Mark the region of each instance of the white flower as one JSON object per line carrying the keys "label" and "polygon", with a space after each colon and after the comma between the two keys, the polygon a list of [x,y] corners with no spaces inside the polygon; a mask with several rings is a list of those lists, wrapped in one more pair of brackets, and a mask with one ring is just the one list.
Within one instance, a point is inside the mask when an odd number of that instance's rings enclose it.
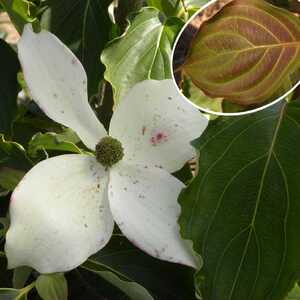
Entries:
{"label": "white flower", "polygon": [[[5,249],[10,268],[27,265],[42,273],[48,273],[68,271],[83,263],[88,257],[104,247],[111,237],[115,221],[125,236],[138,247],[154,257],[195,267],[195,261],[184,241],[180,238],[177,220],[180,210],[177,198],[184,185],[170,174],[183,166],[185,162],[196,155],[190,141],[200,136],[209,122],[203,115],[184,100],[176,90],[171,80],[157,81],[148,80],[134,86],[116,109],[112,118],[109,131],[110,136],[120,141],[124,150],[124,158],[110,168],[106,168],[99,163],[94,156],[76,154],[72,155],[63,155],[42,161],[29,171],[12,194],[10,206],[11,225],[7,233]],[[89,149],[93,150],[107,134],[103,126],[97,119],[88,103],[87,94],[87,79],[84,69],[76,57],[53,35],[45,31],[38,34],[33,33],[31,27],[26,26],[18,47],[19,56],[27,85],[33,98],[50,118],[76,131],[80,138]]]}

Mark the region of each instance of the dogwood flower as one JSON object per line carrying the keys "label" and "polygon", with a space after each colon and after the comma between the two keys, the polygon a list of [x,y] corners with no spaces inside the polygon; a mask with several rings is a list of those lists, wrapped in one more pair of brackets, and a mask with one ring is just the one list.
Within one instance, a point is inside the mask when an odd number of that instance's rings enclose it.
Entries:
{"label": "dogwood flower", "polygon": [[196,267],[196,262],[188,247],[180,237],[177,219],[180,211],[177,198],[184,185],[170,174],[179,169],[190,159],[196,155],[190,141],[200,136],[209,122],[200,112],[185,101],[176,90],[171,80],[158,81],[148,80],[140,83],[133,87],[117,107],[111,121],[108,135],[102,124],[97,119],[88,103],[86,74],[79,61],[68,48],[49,32],[33,33],[31,27],[26,26],[18,46],[18,53],[25,79],[32,97],[40,107],[51,119],[75,130],[85,145],[95,152],[95,156],[80,154],[61,155],[40,162],[28,172],[13,192],[10,205],[11,224],[6,236],[5,250],[10,268],[27,265],[42,273],[64,272],[75,268],[106,245],[112,234],[115,221],[124,235],[138,247],[150,255],[165,260]]}

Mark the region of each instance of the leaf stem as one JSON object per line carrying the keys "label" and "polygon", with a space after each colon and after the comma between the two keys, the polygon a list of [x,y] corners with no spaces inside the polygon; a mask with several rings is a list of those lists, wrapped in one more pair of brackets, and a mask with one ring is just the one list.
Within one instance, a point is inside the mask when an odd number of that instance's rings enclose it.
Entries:
{"label": "leaf stem", "polygon": [[178,9],[180,2],[185,12],[187,12],[187,7],[184,1],[186,0],[177,0],[175,6],[175,10],[179,10]]}
{"label": "leaf stem", "polygon": [[20,292],[16,298],[13,300],[20,300],[23,296],[28,294],[35,286],[35,282],[34,282],[29,285],[20,290]]}
{"label": "leaf stem", "polygon": [[185,12],[188,12],[187,7],[185,3],[185,0],[180,0],[180,1],[182,4],[183,8]]}

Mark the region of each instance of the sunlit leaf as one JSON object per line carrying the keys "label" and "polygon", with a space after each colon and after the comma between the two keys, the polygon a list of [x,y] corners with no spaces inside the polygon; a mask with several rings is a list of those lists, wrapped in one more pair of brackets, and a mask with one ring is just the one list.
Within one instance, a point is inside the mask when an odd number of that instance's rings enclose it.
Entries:
{"label": "sunlit leaf", "polygon": [[292,291],[291,291],[285,299],[286,300],[300,300],[300,288],[298,284],[296,284]]}
{"label": "sunlit leaf", "polygon": [[221,97],[232,102],[244,105],[255,104],[273,100],[289,90],[300,78],[300,19],[290,12],[272,5],[263,0],[236,0],[227,5],[209,21],[203,24],[193,42],[188,56],[182,68],[184,73],[191,78],[195,85],[211,97]]}
{"label": "sunlit leaf", "polygon": [[36,5],[33,1],[27,0],[0,0],[0,3],[9,15],[11,19],[19,33],[21,33],[25,24],[28,23],[32,23],[36,21],[37,20],[35,14],[37,9]]}
{"label": "sunlit leaf", "polygon": [[190,81],[186,82],[187,87],[186,87],[188,94],[188,99],[192,100],[193,103],[200,107],[208,109],[215,112],[221,112],[223,111],[222,106],[222,98],[218,98],[212,99],[208,97]]}
{"label": "sunlit leaf", "polygon": [[208,2],[210,1],[208,0],[148,0],[147,2],[149,6],[151,6],[155,7],[166,14],[166,15],[171,16],[179,15],[186,10],[190,10],[195,11],[201,7]]}
{"label": "sunlit leaf", "polygon": [[239,300],[243,299],[268,300],[282,300],[286,295],[295,281],[299,279],[300,263],[299,251],[300,247],[300,208],[299,204],[300,186],[300,162],[297,158],[300,150],[300,101],[292,103],[281,103],[261,112],[242,117],[228,118],[219,118],[210,124],[209,128],[194,145],[200,151],[199,173],[192,183],[181,195],[179,200],[182,207],[180,221],[183,237],[194,241],[194,249],[203,257],[204,266],[196,276],[196,287],[202,289],[204,300]]}
{"label": "sunlit leaf", "polygon": [[173,16],[177,14],[177,11],[181,5],[180,0],[148,0],[147,3],[148,5],[156,8],[163,12],[168,16]]}
{"label": "sunlit leaf", "polygon": [[177,18],[166,19],[157,9],[151,8],[144,8],[135,16],[125,34],[108,45],[108,47],[103,51],[101,59],[106,66],[105,78],[111,83],[114,89],[115,101],[118,102],[135,83],[148,79],[163,79],[171,77],[170,62],[170,58],[173,42],[177,32],[183,23]]}
{"label": "sunlit leaf", "polygon": [[44,300],[67,300],[68,298],[68,289],[67,282],[63,274],[58,273],[56,274],[44,274],[39,276],[36,282],[35,286],[37,290],[40,297]]}
{"label": "sunlit leaf", "polygon": [[81,150],[75,145],[80,141],[77,135],[73,131],[69,130],[65,130],[65,131],[59,134],[53,133],[44,133],[46,134],[38,133],[33,136],[28,146],[28,154],[32,157],[37,157],[37,152],[41,150],[44,151],[52,150],[53,151],[60,151],[74,153],[81,153]]}

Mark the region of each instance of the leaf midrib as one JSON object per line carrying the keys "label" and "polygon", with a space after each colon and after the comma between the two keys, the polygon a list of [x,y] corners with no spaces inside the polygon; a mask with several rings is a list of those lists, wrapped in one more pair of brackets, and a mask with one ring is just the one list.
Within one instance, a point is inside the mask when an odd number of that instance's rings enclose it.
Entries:
{"label": "leaf midrib", "polygon": [[[252,72],[254,67],[259,63],[260,63],[265,56],[271,48],[271,46],[264,51],[263,57],[248,70],[247,72],[240,75],[231,79],[221,83],[222,84],[227,84],[231,82],[236,81],[241,79],[241,77],[245,76],[250,72]],[[276,58],[276,63],[273,65],[271,70],[269,70],[268,74],[263,80],[260,84],[268,79],[271,75],[273,71],[277,66],[280,61],[283,54],[286,49],[282,47],[280,51],[280,53],[277,59]],[[299,54],[300,46],[300,42],[296,42],[297,46],[298,49],[290,59],[286,68],[290,68],[291,65]],[[255,85],[248,88],[249,89],[244,89],[240,92],[234,92],[235,96],[240,95],[246,92],[248,92],[257,88],[257,85]],[[277,78],[277,80],[273,82],[273,86],[277,81],[277,83],[281,81],[285,74],[286,73],[282,72],[281,76]],[[218,85],[219,83],[216,84],[211,82],[204,79],[203,81],[211,85],[211,84]],[[234,57],[238,56],[239,53],[235,53]],[[264,94],[268,93],[267,89]],[[271,45],[274,47],[277,45]],[[259,46],[262,48],[265,46]],[[250,49],[249,47],[245,50]],[[228,52],[223,55],[230,53]]]}
{"label": "leaf midrib", "polygon": [[155,53],[154,53],[152,61],[147,75],[148,79],[151,79],[151,75],[153,67],[155,63],[155,61],[159,51],[162,38],[163,32],[164,32],[165,24],[161,29],[158,35],[157,42],[155,46]]}
{"label": "leaf midrib", "polygon": [[224,51],[221,53],[216,53],[216,56],[211,57],[213,56],[207,58],[200,61],[195,60],[191,60],[190,62],[185,63],[185,66],[190,66],[196,64],[200,65],[210,60],[215,60],[217,55],[218,59],[220,56],[231,55],[229,54],[237,55],[245,52],[258,50],[263,49],[267,50],[279,47],[286,48],[290,48],[294,47],[300,49],[300,41],[298,42],[292,42],[276,44],[270,44],[255,46],[252,47],[229,51]]}
{"label": "leaf midrib", "polygon": [[236,285],[240,272],[242,266],[244,262],[245,257],[248,250],[249,243],[253,232],[255,228],[255,224],[257,213],[261,199],[263,189],[266,176],[270,163],[274,149],[277,139],[279,131],[283,118],[285,110],[287,103],[285,103],[281,109],[279,117],[275,127],[269,151],[267,158],[262,175],[260,186],[258,192],[257,200],[252,219],[250,224],[250,228],[248,237],[241,261],[239,266],[238,271],[235,277],[230,294],[228,300],[232,299],[232,298]]}

